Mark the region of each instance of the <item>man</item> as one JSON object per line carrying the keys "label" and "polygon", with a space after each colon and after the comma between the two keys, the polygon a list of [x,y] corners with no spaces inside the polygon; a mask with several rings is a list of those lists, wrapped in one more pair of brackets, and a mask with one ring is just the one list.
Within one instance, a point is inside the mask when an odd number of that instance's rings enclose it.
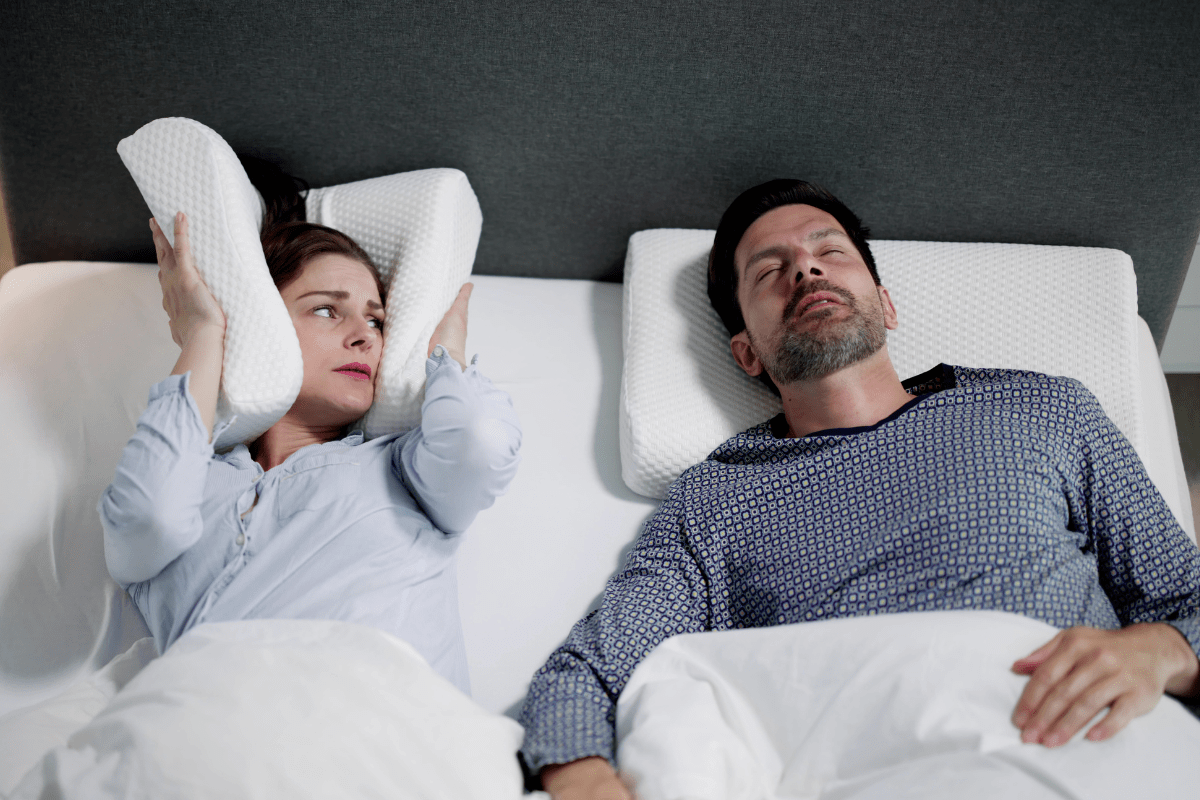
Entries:
{"label": "man", "polygon": [[747,374],[768,378],[784,402],[781,416],[734,437],[676,480],[660,510],[647,522],[622,571],[608,583],[601,607],[583,619],[533,680],[521,719],[528,730],[521,757],[555,798],[628,798],[613,769],[615,702],[637,663],[665,637],[682,633],[798,622],[871,613],[951,609],[994,609],[1024,614],[1066,630],[1013,664],[1014,671],[1032,676],[1012,716],[1025,741],[1057,747],[1106,707],[1110,709],[1086,737],[1103,740],[1152,707],[1165,691],[1185,698],[1200,695],[1200,557],[1152,485],[1132,448],[1078,381],[1023,372],[940,367],[902,384],[888,356],[885,331],[898,327],[897,311],[877,274],[860,220],[833,196],[803,181],[776,180],[749,190],[736,199],[720,221],[710,258],[709,296],[731,334],[733,357]]}

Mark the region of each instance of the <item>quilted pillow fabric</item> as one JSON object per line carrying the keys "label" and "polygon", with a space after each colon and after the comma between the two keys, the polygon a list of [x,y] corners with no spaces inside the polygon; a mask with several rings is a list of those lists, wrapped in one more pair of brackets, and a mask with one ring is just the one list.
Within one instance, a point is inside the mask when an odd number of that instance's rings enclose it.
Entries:
{"label": "quilted pillow fabric", "polygon": [[161,228],[173,243],[175,213],[182,210],[189,217],[192,249],[198,269],[226,315],[225,355],[215,423],[231,422],[214,444],[219,449],[259,436],[289,409],[300,389],[303,377],[303,361],[289,314],[268,272],[258,234],[263,212],[261,200],[231,148],[213,130],[189,119],[169,118],[153,121],[119,143],[117,150]]}
{"label": "quilted pillow fabric", "polygon": [[[1077,378],[1095,394],[1107,413],[1136,447],[1141,447],[1141,408],[1138,385],[1136,284],[1131,259],[1123,252],[1111,249],[1010,244],[879,241],[870,242],[882,280],[896,304],[901,327],[888,335],[889,352],[902,380],[917,375],[942,362],[967,366],[1025,369]],[[767,388],[738,369],[729,350],[729,335],[707,298],[706,271],[713,230],[653,229],[632,235],[625,264],[623,323],[624,364],[620,404],[620,439],[623,480],[635,492],[660,499],[675,478],[729,437],[780,412],[780,402]]]}
{"label": "quilted pillow fabric", "polygon": [[[189,118],[163,118],[147,124],[118,145],[118,151],[163,230],[173,239],[173,214],[182,209],[189,217],[196,265],[227,316],[226,350],[216,420],[231,422],[214,444],[220,450],[257,437],[288,411],[301,386],[303,365],[293,326],[267,269],[259,238],[263,204],[232,149],[216,132]],[[478,202],[464,173],[451,169],[427,169],[312,190],[306,199],[308,220],[341,230],[360,244],[381,270],[387,292],[384,351],[376,383],[376,401],[362,422],[369,437],[414,427],[420,420],[427,341],[471,270],[483,220]]]}

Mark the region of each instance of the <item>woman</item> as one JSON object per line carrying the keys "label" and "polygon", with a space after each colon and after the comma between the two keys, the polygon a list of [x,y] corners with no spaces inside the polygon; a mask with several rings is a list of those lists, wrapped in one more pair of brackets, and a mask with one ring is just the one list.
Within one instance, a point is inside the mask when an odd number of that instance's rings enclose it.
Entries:
{"label": "woman", "polygon": [[211,443],[224,348],[225,317],[191,261],[186,216],[176,216],[174,248],[151,219],[166,312],[180,356],[170,377],[151,388],[149,403],[100,502],[109,572],[135,601],[162,651],[187,630],[203,622],[256,618],[336,619],[375,626],[411,643],[442,676],[469,692],[452,558],[462,531],[505,489],[517,467],[520,430],[509,399],[463,358],[470,284],[465,285],[431,338],[421,425],[410,432],[365,441],[361,432],[347,429],[370,408],[382,344],[383,305],[378,274],[366,253],[344,234],[321,226],[295,221],[264,226],[264,253],[299,337],[304,364],[303,386],[289,412],[257,440],[216,455]]}

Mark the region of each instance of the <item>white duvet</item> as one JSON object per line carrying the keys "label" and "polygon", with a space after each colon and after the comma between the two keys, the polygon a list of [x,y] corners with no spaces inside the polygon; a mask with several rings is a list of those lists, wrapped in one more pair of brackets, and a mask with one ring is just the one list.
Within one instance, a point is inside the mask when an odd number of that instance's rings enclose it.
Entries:
{"label": "white duvet", "polygon": [[1164,698],[1152,713],[1137,719],[1113,739],[1096,744],[1079,736],[1057,750],[1022,743],[1009,718],[1027,679],[1010,672],[1011,663],[1049,639],[1056,629],[1028,618],[997,612],[960,611],[877,616],[757,629],[678,636],[663,643],[638,667],[620,698],[618,709],[618,759],[623,775],[634,784],[640,800],[814,800],[1036,798],[1119,799],[1200,798],[1200,723],[1174,699]]}
{"label": "white duvet", "polygon": [[[262,620],[208,624],[194,629],[138,672],[93,719],[43,757],[12,792],[11,798],[419,798],[427,800],[520,798],[523,782],[515,756],[522,729],[511,719],[485,711],[430,669],[409,645],[387,634],[362,626],[330,621]],[[105,689],[92,682],[16,720],[0,720],[0,728],[13,734],[12,722],[32,733],[44,715],[79,714],[79,700],[96,700]],[[126,680],[115,674],[109,683]]]}

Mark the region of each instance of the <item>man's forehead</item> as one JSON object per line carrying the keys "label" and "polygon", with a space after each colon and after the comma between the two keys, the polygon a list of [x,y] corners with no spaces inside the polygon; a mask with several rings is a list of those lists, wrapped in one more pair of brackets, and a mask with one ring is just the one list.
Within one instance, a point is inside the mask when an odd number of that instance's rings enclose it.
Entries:
{"label": "man's forehead", "polygon": [[844,229],[831,213],[805,204],[790,204],[775,208],[761,216],[750,225],[742,236],[735,251],[735,264],[744,266],[764,247],[769,251],[775,250],[775,246],[784,244],[784,240],[795,237],[804,241],[813,241],[835,236],[849,238]]}

